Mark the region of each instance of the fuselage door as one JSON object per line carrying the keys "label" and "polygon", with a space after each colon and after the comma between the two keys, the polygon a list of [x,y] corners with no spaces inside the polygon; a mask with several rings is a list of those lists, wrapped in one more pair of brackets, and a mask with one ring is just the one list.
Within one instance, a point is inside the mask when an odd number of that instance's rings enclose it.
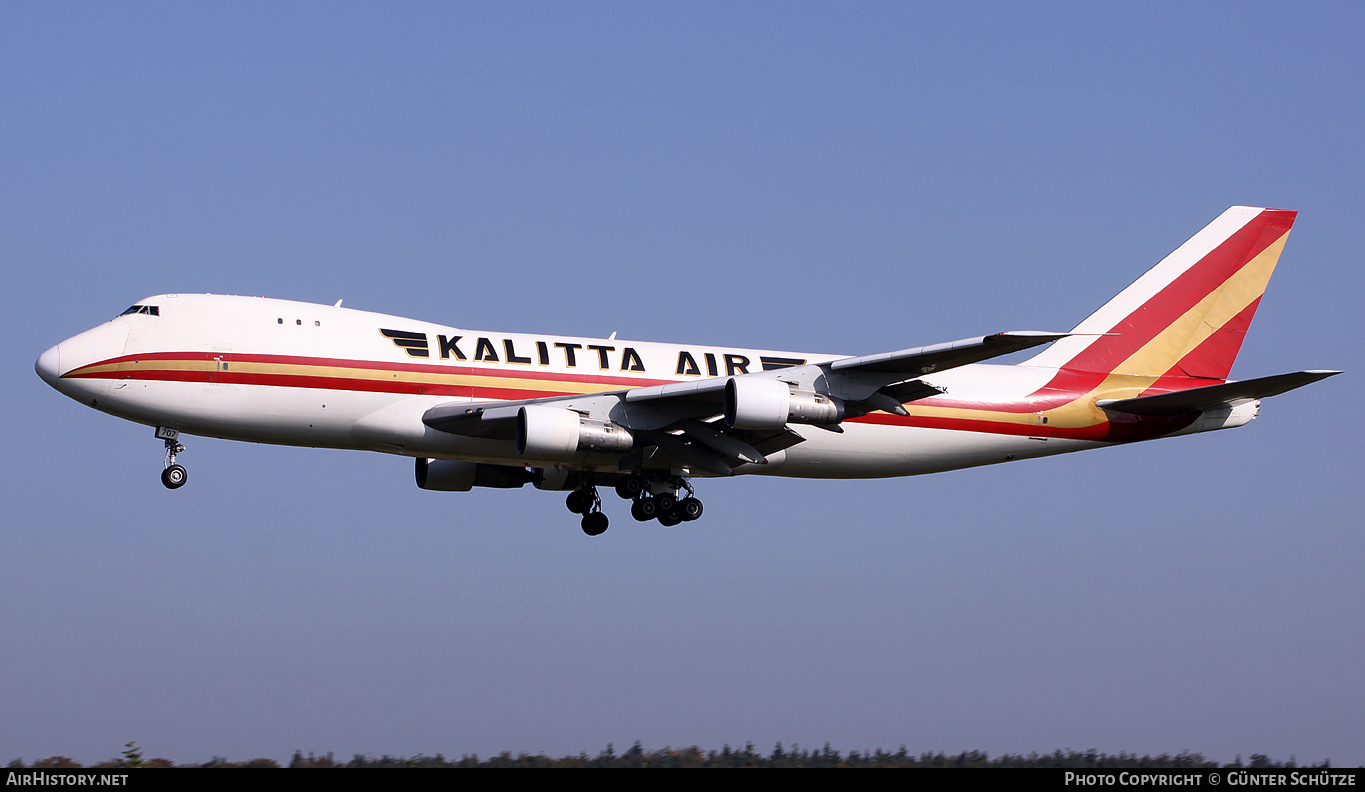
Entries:
{"label": "fuselage door", "polygon": [[208,370],[208,380],[213,383],[224,384],[230,381],[232,369],[232,360],[231,347],[226,345],[213,345],[210,351],[210,360],[212,364]]}

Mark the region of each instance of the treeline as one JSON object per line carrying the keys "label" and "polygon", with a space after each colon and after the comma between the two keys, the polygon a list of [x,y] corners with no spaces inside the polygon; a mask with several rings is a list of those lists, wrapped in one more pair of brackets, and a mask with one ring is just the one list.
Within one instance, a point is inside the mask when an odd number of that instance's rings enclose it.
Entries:
{"label": "treeline", "polygon": [[[504,752],[482,760],[477,754],[467,754],[455,761],[440,754],[405,757],[354,755],[350,761],[336,760],[332,753],[318,755],[296,751],[287,766],[293,768],[801,768],[1113,768],[1300,768],[1293,757],[1282,763],[1262,754],[1252,754],[1245,764],[1239,754],[1233,763],[1220,765],[1198,753],[1183,751],[1179,754],[1139,755],[1122,752],[1113,755],[1095,751],[1058,750],[1048,754],[1006,754],[993,758],[983,751],[966,751],[954,755],[930,752],[911,755],[903,745],[896,753],[879,749],[868,752],[851,751],[845,754],[826,745],[813,751],[794,745],[786,750],[780,742],[766,755],[755,750],[752,742],[737,750],[727,745],[720,750],[704,751],[696,746],[645,751],[638,741],[628,750],[618,755],[611,744],[595,756],[585,753],[555,758],[548,755]],[[162,758],[143,760],[139,749],[130,744],[123,757],[91,766],[97,768],[135,767],[278,768],[282,766],[272,758],[233,763],[219,756],[203,764],[177,764]],[[9,763],[8,768],[79,768],[83,766],[66,757],[54,756],[25,765],[20,758]],[[1329,760],[1301,767],[1316,769],[1331,767]]]}

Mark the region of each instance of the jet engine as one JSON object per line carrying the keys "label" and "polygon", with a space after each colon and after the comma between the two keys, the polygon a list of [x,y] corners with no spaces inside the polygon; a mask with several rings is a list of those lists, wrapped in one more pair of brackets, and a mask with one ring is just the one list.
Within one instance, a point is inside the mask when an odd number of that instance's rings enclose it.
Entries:
{"label": "jet engine", "polygon": [[545,459],[569,459],[579,452],[624,453],[630,451],[635,440],[626,428],[612,422],[586,418],[574,411],[549,405],[527,405],[520,408],[517,418],[517,452],[532,458]]}
{"label": "jet engine", "polygon": [[778,379],[731,378],[726,384],[724,410],[726,426],[739,429],[773,430],[782,428],[789,423],[824,425],[836,424],[844,417],[845,411],[840,401],[822,393],[796,389]]}

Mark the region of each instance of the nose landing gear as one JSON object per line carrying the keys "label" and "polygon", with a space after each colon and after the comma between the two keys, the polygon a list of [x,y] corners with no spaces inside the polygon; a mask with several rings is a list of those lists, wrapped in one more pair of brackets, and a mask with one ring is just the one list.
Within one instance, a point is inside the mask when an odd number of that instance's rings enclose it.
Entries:
{"label": "nose landing gear", "polygon": [[186,450],[184,445],[178,443],[178,431],[160,427],[156,431],[156,437],[165,441],[165,454],[164,469],[161,475],[161,480],[164,486],[169,489],[177,489],[183,486],[187,481],[187,472],[184,467],[176,463],[177,454],[182,453]]}

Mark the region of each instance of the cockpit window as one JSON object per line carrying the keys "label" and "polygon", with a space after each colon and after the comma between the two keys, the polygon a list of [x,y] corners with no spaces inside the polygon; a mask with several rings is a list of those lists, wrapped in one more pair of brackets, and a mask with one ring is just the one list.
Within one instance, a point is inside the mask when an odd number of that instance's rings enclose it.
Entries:
{"label": "cockpit window", "polygon": [[132,305],[120,315],[139,314],[144,314],[148,315],[159,316],[159,306],[149,305]]}

